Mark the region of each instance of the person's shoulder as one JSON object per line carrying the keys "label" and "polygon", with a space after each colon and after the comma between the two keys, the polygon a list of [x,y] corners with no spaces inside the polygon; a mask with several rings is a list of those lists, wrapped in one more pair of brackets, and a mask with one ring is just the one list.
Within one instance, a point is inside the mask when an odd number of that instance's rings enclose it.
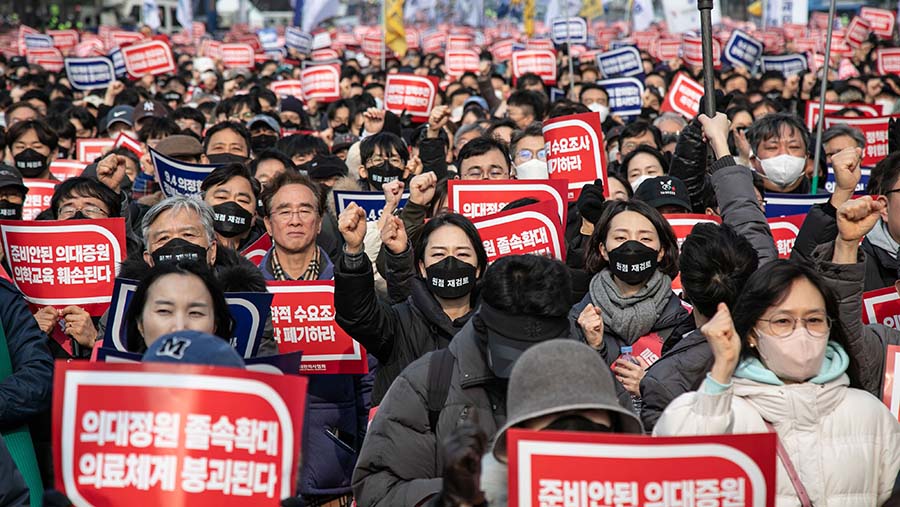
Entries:
{"label": "person's shoulder", "polygon": [[266,292],[266,287],[265,279],[259,267],[233,249],[221,247],[217,249],[215,262],[216,276],[226,292]]}
{"label": "person's shoulder", "polygon": [[18,289],[11,281],[4,278],[0,278],[0,296],[7,297],[17,297],[22,296],[21,292]]}

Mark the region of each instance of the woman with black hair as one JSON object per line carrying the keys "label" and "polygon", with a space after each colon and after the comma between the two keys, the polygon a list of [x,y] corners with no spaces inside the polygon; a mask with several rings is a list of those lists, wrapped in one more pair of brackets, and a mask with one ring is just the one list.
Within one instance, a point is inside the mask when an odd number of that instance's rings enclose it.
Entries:
{"label": "woman with black hair", "polygon": [[[648,368],[687,333],[694,329],[694,325],[680,298],[672,291],[671,284],[677,273],[678,247],[675,235],[670,225],[656,210],[645,203],[633,201],[611,201],[606,204],[585,251],[585,268],[591,276],[587,295],[568,313],[575,335],[593,347],[613,369],[619,382],[617,387],[622,406],[631,406],[633,399],[640,396],[640,382]],[[623,347],[631,348],[633,356],[641,364],[635,364],[624,357]]]}
{"label": "woman with black hair", "polygon": [[780,457],[776,483],[777,505],[817,505],[872,506],[883,504],[890,496],[900,469],[900,424],[885,405],[865,391],[850,388],[853,358],[848,352],[848,339],[843,325],[838,324],[839,306],[836,298],[813,268],[793,261],[777,260],[763,266],[749,278],[731,312],[723,302],[714,317],[701,328],[714,354],[714,363],[699,391],[682,395],[668,406],[653,431],[659,435],[702,435],[776,432]]}
{"label": "woman with black hair", "polygon": [[128,307],[125,318],[128,352],[142,353],[159,337],[169,333],[185,330],[193,330],[215,335],[227,341],[232,340],[233,322],[224,293],[212,273],[203,264],[192,262],[157,263],[141,280]]}
{"label": "woman with black hair", "polygon": [[345,242],[344,254],[335,267],[335,310],[337,323],[379,361],[373,392],[373,405],[379,404],[391,383],[409,363],[429,352],[447,347],[451,339],[468,321],[478,303],[476,285],[487,266],[487,256],[477,230],[470,220],[459,214],[447,213],[432,218],[423,228],[421,239],[413,251],[410,247],[403,223],[398,217],[390,217],[380,235],[389,258],[388,265],[414,264],[416,276],[409,281],[410,295],[406,300],[392,306],[380,301],[376,295],[372,267],[365,255],[362,244],[366,229],[364,211],[352,203],[339,217],[339,227]]}

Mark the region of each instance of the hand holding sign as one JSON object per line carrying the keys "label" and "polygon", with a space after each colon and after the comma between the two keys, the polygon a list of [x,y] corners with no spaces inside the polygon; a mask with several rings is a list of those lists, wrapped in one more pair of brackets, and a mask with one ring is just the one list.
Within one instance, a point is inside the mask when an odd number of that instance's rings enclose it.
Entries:
{"label": "hand holding sign", "polygon": [[839,243],[844,242],[855,246],[874,227],[886,205],[883,201],[874,200],[871,196],[865,196],[845,202],[836,213]]}
{"label": "hand holding sign", "polygon": [[59,316],[57,310],[51,306],[46,306],[34,313],[34,317],[43,333],[49,335],[58,321]]}
{"label": "hand holding sign", "polygon": [[366,215],[365,210],[360,207],[355,203],[350,203],[344,211],[340,215],[338,221],[339,230],[343,237],[346,245],[344,250],[350,254],[357,254],[363,251],[363,244],[367,228],[366,223]]}
{"label": "hand holding sign", "polygon": [[398,255],[406,251],[408,244],[408,237],[402,220],[398,217],[390,215],[386,219],[384,226],[381,231],[382,244],[393,254]]}
{"label": "hand holding sign", "polygon": [[428,171],[413,178],[410,182],[410,202],[422,206],[426,206],[430,204],[434,197],[437,183],[437,178],[434,172]]}
{"label": "hand holding sign", "polygon": [[94,325],[89,314],[82,308],[78,306],[70,305],[59,312],[60,318],[65,320],[64,333],[73,338],[81,345],[88,348],[92,348],[97,338],[97,330]]}
{"label": "hand holding sign", "polygon": [[596,350],[598,350],[602,347],[604,335],[604,325],[601,310],[589,303],[578,317],[577,322],[582,329],[586,337],[587,344]]}
{"label": "hand holding sign", "polygon": [[126,174],[127,157],[110,153],[99,162],[96,169],[98,180],[109,188],[114,192],[118,194],[120,190],[120,186]]}
{"label": "hand holding sign", "polygon": [[714,355],[714,363],[710,373],[712,379],[721,384],[729,384],[740,357],[741,349],[741,341],[736,331],[728,308],[725,303],[719,303],[717,312],[712,319],[702,326],[700,330],[709,343]]}
{"label": "hand holding sign", "polygon": [[699,115],[698,120],[701,124],[706,138],[715,152],[717,159],[731,154],[728,145],[728,135],[731,123],[726,114],[722,113],[717,113],[713,119],[704,114]]}

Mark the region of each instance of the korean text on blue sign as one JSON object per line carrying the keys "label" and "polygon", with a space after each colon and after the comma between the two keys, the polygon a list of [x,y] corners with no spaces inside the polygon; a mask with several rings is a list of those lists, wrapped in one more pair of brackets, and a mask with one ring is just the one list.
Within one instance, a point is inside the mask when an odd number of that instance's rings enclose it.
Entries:
{"label": "korean text on blue sign", "polygon": [[643,63],[641,59],[639,51],[633,47],[626,47],[605,52],[596,56],[597,60],[598,66],[604,78],[608,78],[624,76],[637,76],[643,74]]}
{"label": "korean text on blue sign", "polygon": [[115,75],[118,77],[123,77],[127,75],[127,70],[125,64],[124,58],[120,49],[118,48],[109,53],[109,57],[114,65]]}
{"label": "korean text on blue sign", "polygon": [[[370,192],[340,191],[334,190],[334,195],[336,210],[338,216],[352,201],[365,210],[367,222],[374,222],[379,220],[382,215],[386,200],[383,192]],[[409,193],[404,193],[401,199],[397,209],[402,210],[405,206],[409,198]]]}
{"label": "korean text on blue sign", "polygon": [[313,40],[312,36],[296,27],[286,27],[285,32],[285,44],[287,48],[292,49],[300,53],[307,54],[311,51]]}
{"label": "korean text on blue sign", "polygon": [[43,34],[26,34],[24,37],[25,47],[31,49],[53,48],[53,40],[51,36]]}
{"label": "korean text on blue sign", "polygon": [[609,102],[610,112],[623,118],[640,115],[642,104],[642,97],[644,90],[644,86],[640,79],[632,77],[624,77],[602,80],[597,83],[607,91]]}
{"label": "korean text on blue sign", "polygon": [[108,87],[111,82],[116,79],[115,70],[112,62],[109,58],[103,57],[87,57],[83,58],[66,58],[64,62],[66,74],[73,88],[80,90],[89,90]]}
{"label": "korean text on blue sign", "polygon": [[734,30],[723,51],[723,59],[734,65],[739,65],[747,68],[752,69],[763,52],[763,43],[740,30]]}
{"label": "korean text on blue sign", "polygon": [[193,164],[179,161],[165,156],[153,149],[149,148],[152,163],[163,193],[167,197],[178,195],[189,196],[195,196],[200,194],[202,181],[219,165]]}
{"label": "korean text on blue sign", "polygon": [[803,71],[807,70],[808,66],[806,56],[801,54],[791,54],[787,55],[766,55],[761,57],[761,67],[763,72],[772,71],[779,71],[786,77],[798,74]]}
{"label": "korean text on blue sign", "polygon": [[553,20],[552,29],[552,39],[554,43],[559,44],[571,43],[572,44],[585,44],[587,41],[587,24],[584,18],[577,17],[572,17],[568,18],[558,18]]}

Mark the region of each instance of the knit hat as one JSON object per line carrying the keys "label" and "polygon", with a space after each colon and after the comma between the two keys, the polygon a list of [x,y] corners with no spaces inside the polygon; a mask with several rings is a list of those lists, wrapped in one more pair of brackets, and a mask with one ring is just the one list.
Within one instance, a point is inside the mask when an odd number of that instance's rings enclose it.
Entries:
{"label": "knit hat", "polygon": [[345,176],[348,174],[347,167],[341,159],[334,155],[317,155],[310,163],[308,167],[308,174],[311,179],[319,181],[329,179],[336,176]]}
{"label": "knit hat", "polygon": [[611,372],[597,352],[585,344],[571,339],[554,339],[535,344],[523,353],[514,365],[509,381],[507,395],[507,422],[496,434],[493,451],[495,457],[502,461],[506,453],[506,432],[528,420],[547,415],[571,411],[604,410],[610,413],[615,429],[620,433],[643,434],[643,428],[639,418],[619,404],[613,377]]}
{"label": "knit hat", "polygon": [[186,330],[164,335],[160,337],[149,346],[142,359],[145,362],[160,362],[245,368],[245,363],[228,341],[220,337],[196,331]]}

